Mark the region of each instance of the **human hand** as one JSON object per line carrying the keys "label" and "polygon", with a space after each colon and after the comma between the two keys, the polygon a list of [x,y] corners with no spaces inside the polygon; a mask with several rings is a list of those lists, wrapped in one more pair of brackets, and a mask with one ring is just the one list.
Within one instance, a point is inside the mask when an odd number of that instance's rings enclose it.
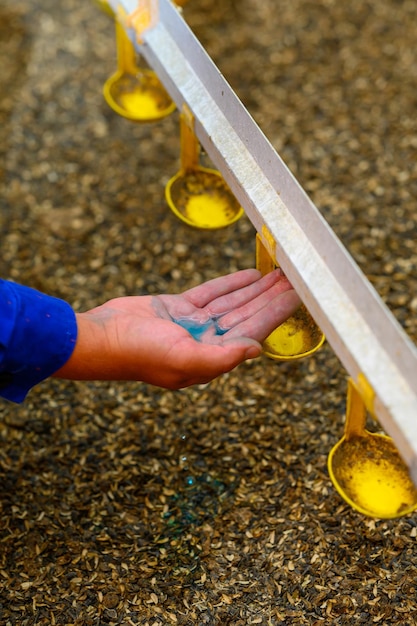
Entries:
{"label": "human hand", "polygon": [[78,336],[74,351],[68,362],[56,373],[57,377],[82,380],[138,380],[171,389],[207,382],[232,369],[244,360],[259,356],[262,343],[271,332],[291,315],[300,306],[300,299],[280,270],[276,270],[262,277],[258,270],[248,269],[208,281],[179,295],[135,296],[117,298],[87,312],[77,314]]}

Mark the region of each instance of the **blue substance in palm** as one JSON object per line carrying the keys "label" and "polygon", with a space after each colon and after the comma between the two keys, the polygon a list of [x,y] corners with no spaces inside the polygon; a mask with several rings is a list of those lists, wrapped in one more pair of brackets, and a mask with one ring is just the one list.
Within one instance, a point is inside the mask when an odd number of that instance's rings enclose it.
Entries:
{"label": "blue substance in palm", "polygon": [[219,327],[217,320],[211,319],[204,323],[201,323],[191,319],[187,318],[180,319],[172,320],[190,333],[195,340],[200,341],[203,334],[210,328],[215,328],[215,335],[222,335],[226,333],[228,329],[223,329]]}

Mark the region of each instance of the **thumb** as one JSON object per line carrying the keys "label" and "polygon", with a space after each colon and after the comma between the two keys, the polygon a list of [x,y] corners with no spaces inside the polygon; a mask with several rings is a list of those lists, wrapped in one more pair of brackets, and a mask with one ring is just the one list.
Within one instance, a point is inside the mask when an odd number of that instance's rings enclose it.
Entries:
{"label": "thumb", "polygon": [[236,360],[236,364],[243,361],[251,359],[256,358],[261,354],[262,349],[262,345],[255,340],[250,338],[241,337],[227,340],[226,339],[223,345],[225,349],[228,349],[232,355],[234,353]]}

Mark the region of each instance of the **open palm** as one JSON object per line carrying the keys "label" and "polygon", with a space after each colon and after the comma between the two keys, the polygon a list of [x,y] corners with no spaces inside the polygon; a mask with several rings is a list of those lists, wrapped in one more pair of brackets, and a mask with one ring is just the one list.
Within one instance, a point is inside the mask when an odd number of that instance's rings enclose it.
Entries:
{"label": "open palm", "polygon": [[79,337],[74,355],[58,374],[67,378],[90,379],[138,380],[173,389],[206,382],[231,369],[246,359],[258,356],[261,351],[261,344],[270,333],[296,310],[301,302],[287,279],[277,270],[261,278],[259,271],[250,269],[214,279],[178,295],[134,296],[113,299],[99,307],[78,315]]}

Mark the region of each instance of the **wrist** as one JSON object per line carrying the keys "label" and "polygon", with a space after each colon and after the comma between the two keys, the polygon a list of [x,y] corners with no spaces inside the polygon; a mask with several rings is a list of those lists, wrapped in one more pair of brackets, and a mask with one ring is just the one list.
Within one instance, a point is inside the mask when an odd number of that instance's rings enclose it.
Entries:
{"label": "wrist", "polygon": [[99,334],[97,326],[89,318],[88,313],[77,313],[75,316],[77,328],[77,338],[75,344],[74,350],[65,364],[53,374],[54,377],[67,379],[80,380],[86,380],[95,378],[94,372],[97,366],[96,359],[96,355],[100,352],[97,348],[100,344]]}

